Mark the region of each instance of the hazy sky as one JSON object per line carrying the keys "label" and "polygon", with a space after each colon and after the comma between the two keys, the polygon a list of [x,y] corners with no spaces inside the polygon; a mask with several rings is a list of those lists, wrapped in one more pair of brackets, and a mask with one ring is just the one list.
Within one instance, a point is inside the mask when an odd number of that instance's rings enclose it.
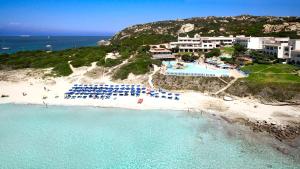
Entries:
{"label": "hazy sky", "polygon": [[39,35],[97,35],[112,34],[128,26],[135,24],[161,20],[193,17],[200,16],[228,16],[244,14],[259,15],[294,16],[300,16],[300,0],[0,0],[0,35],[18,35],[22,34]]}

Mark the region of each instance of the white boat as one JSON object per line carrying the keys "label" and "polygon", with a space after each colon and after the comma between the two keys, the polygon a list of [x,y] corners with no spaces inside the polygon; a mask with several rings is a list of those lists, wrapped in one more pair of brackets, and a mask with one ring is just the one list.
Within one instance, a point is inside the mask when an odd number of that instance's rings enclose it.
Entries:
{"label": "white boat", "polygon": [[46,45],[47,48],[51,48],[53,46],[51,45]]}
{"label": "white boat", "polygon": [[4,45],[4,43],[5,45],[4,40],[2,40],[1,49],[4,50],[9,50],[11,48]]}
{"label": "white boat", "polygon": [[11,48],[7,47],[2,47],[2,50],[9,50]]}

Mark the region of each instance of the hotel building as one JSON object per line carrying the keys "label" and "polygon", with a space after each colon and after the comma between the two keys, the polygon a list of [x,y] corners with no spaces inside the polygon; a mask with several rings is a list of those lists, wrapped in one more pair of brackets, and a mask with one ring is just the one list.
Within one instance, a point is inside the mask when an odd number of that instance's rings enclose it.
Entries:
{"label": "hotel building", "polygon": [[212,49],[217,48],[228,45],[233,45],[235,39],[232,35],[232,37],[201,37],[201,36],[197,34],[192,38],[188,36],[186,37],[178,37],[178,41],[176,42],[171,42],[170,44],[170,48],[173,49],[178,49],[179,52],[197,52],[202,51],[206,52],[211,50]]}
{"label": "hotel building", "polygon": [[169,49],[175,49],[179,52],[199,52],[201,51],[206,52],[218,47],[229,46],[235,44],[239,44],[251,50],[256,50],[262,52],[266,54],[275,56],[280,59],[283,59],[297,63],[298,63],[300,59],[299,55],[300,51],[300,39],[295,39],[276,37],[251,37],[239,36],[235,37],[231,36],[227,37],[222,36],[218,37],[202,37],[198,33],[193,37],[188,36],[184,37],[178,37],[178,42],[171,42],[169,45]]}

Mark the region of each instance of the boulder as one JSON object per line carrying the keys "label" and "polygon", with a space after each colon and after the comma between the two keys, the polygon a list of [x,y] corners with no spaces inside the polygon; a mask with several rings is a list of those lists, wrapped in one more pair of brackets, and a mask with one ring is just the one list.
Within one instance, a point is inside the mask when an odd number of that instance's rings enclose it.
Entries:
{"label": "boulder", "polygon": [[182,25],[181,30],[180,28],[179,33],[187,33],[193,31],[195,28],[194,24],[184,24],[186,25]]}

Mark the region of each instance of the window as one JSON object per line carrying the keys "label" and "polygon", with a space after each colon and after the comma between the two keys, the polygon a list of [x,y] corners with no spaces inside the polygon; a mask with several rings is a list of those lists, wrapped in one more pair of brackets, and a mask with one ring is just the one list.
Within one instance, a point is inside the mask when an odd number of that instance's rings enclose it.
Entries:
{"label": "window", "polygon": [[287,47],[286,46],[284,50],[286,51],[289,51],[289,48]]}

